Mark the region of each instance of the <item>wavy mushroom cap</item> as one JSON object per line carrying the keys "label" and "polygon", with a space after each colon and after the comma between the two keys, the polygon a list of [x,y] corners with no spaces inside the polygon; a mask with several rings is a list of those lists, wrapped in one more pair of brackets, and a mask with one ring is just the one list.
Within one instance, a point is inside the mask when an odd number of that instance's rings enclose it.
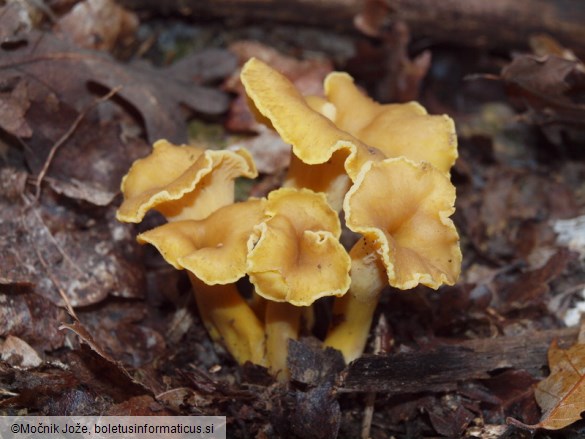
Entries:
{"label": "wavy mushroom cap", "polygon": [[457,231],[450,217],[454,213],[455,188],[444,174],[428,163],[417,163],[405,158],[395,158],[366,164],[346,196],[344,203],[347,226],[355,232],[362,234],[365,239],[374,245],[385,267],[390,285],[400,289],[409,289],[421,284],[436,289],[443,284],[455,284],[460,272],[462,259]]}
{"label": "wavy mushroom cap", "polygon": [[267,299],[279,302],[287,302],[299,306],[308,306],[321,297],[333,295],[342,295],[348,290],[350,282],[349,272],[351,263],[348,254],[339,242],[341,228],[337,213],[328,205],[324,195],[305,189],[282,188],[269,194],[265,210],[268,219],[257,226],[248,244],[249,250],[247,268],[250,279],[259,295]]}
{"label": "wavy mushroom cap", "polygon": [[264,209],[265,199],[251,199],[244,202],[232,204],[219,209],[203,220],[185,220],[168,223],[139,235],[137,239],[141,244],[148,243],[156,247],[167,262],[178,269],[186,269],[208,285],[232,283],[243,277],[246,273],[247,242],[255,226],[265,220]]}
{"label": "wavy mushroom cap", "polygon": [[152,154],[135,162],[123,180],[121,190],[125,198],[117,213],[117,220],[124,222],[141,222],[148,210],[153,209],[159,211],[170,221],[189,219],[202,219],[221,207],[234,203],[234,179],[241,176],[252,178],[257,177],[257,171],[251,156],[246,150],[228,151],[205,150],[195,147],[174,145],[165,140],[160,140],[154,144]]}
{"label": "wavy mushroom cap", "polygon": [[[293,154],[290,163],[286,177],[283,183],[283,187],[306,188],[316,192],[321,192],[326,194],[328,202],[333,209],[339,212],[342,208],[344,196],[351,185],[351,181],[345,170],[346,155],[342,153],[334,153],[331,158],[322,164],[310,165],[306,164],[299,158]],[[336,116],[336,110],[335,106],[324,98],[317,96],[306,96],[305,100],[310,107],[330,120],[334,120]]]}
{"label": "wavy mushroom cap", "polygon": [[291,144],[293,153],[306,164],[313,165],[325,163],[330,160],[334,153],[342,154],[346,172],[353,179],[363,164],[371,160],[381,160],[385,157],[383,153],[361,141],[347,132],[340,129],[326,116],[329,110],[324,110],[324,115],[315,109],[319,109],[321,104],[313,99],[308,102],[288,79],[277,71],[256,58],[252,58],[242,67],[241,78],[247,94],[253,105],[255,111],[267,119],[285,142]]}
{"label": "wavy mushroom cap", "polygon": [[[352,77],[346,73],[332,72],[325,80],[325,93],[336,112],[329,110],[329,114],[334,114],[333,120],[337,127],[351,134],[366,144],[376,148],[384,153],[386,157],[391,158],[403,156],[415,161],[425,161],[431,163],[434,167],[448,175],[457,157],[457,139],[453,120],[445,115],[429,115],[422,105],[415,102],[400,104],[379,104],[362,93],[355,85]],[[328,108],[324,103],[317,101],[316,108]]]}

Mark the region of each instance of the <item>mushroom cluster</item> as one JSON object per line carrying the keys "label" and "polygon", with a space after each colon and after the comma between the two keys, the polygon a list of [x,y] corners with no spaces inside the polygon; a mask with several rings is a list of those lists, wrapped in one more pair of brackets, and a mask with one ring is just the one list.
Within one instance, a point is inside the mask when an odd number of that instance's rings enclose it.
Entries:
{"label": "mushroom cluster", "polygon": [[[349,75],[335,71],[325,79],[325,97],[302,96],[287,78],[254,57],[245,64],[240,75],[256,119],[275,130],[292,149],[291,163],[282,188],[272,191],[265,198],[234,202],[234,179],[240,177],[255,178],[258,172],[248,151],[212,151],[158,141],[149,156],[136,162],[122,182],[123,202],[118,211],[119,221],[140,223],[148,209],[158,210],[169,222],[138,236],[138,242],[153,244],[173,267],[188,271],[202,320],[212,339],[222,344],[240,364],[248,361],[268,367],[274,375],[286,380],[287,339],[297,339],[303,318],[317,299],[335,295],[332,323],[323,344],[339,349],[348,363],[362,354],[381,291],[387,286],[406,290],[421,284],[436,289],[443,284],[454,285],[459,275],[461,263],[458,234],[450,217],[454,213],[455,191],[448,174],[458,154],[454,124],[450,117],[429,115],[418,103],[382,105],[371,100],[358,89]],[[234,283],[246,275],[255,289],[252,299],[242,296]],[[349,250],[340,243],[342,228],[340,216],[357,239]]]}

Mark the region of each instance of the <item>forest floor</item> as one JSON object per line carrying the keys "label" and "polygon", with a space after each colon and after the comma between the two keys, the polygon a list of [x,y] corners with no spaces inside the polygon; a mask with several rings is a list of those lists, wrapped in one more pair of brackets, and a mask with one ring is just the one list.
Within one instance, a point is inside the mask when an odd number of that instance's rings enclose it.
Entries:
{"label": "forest floor", "polygon": [[[229,438],[359,438],[365,422],[370,438],[467,437],[583,437],[585,397],[572,408],[570,425],[558,431],[551,429],[559,410],[575,394],[585,394],[585,337],[579,333],[581,313],[585,311],[585,102],[585,68],[570,51],[544,35],[526,42],[525,48],[478,48],[413,39],[404,23],[380,29],[377,36],[272,22],[251,24],[140,15],[108,4],[107,20],[63,5],[50,12],[29,9],[23,16],[21,3],[13,2],[0,9],[0,415],[227,415]],[[384,291],[364,356],[346,367],[337,353],[319,347],[328,323],[327,314],[318,308],[315,329],[289,346],[290,383],[278,383],[261,366],[237,365],[224,349],[211,341],[199,319],[187,276],[167,265],[152,247],[137,245],[135,235],[160,223],[160,217],[150,215],[140,226],[118,224],[114,215],[121,202],[120,183],[133,161],[148,154],[152,143],[160,138],[218,149],[242,145],[250,149],[261,175],[254,181],[237,183],[238,196],[263,196],[283,182],[290,151],[270,132],[259,127],[247,109],[239,77],[240,66],[252,55],[264,60],[290,78],[303,94],[321,94],[323,78],[333,70],[347,71],[372,98],[383,103],[417,100],[432,114],[446,114],[455,120],[460,155],[450,175],[457,192],[455,223],[461,239],[462,274],[455,286]],[[535,390],[551,372],[561,388],[560,396],[543,409],[535,398]],[[549,364],[547,353],[554,340],[564,351]],[[574,377],[554,367],[575,366]],[[545,428],[525,430],[516,421]]]}

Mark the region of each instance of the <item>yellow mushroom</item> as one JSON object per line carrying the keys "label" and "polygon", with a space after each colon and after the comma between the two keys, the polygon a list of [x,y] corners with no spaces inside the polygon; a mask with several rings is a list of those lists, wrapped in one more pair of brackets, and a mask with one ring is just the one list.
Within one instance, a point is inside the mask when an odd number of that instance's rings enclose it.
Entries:
{"label": "yellow mushroom", "polygon": [[302,97],[290,81],[273,69],[256,59],[251,59],[242,69],[242,80],[255,112],[259,118],[277,131],[284,141],[291,144],[293,155],[284,187],[303,187],[327,194],[329,202],[337,211],[341,210],[343,197],[365,162],[403,156],[415,161],[427,161],[447,175],[457,156],[457,140],[453,120],[445,115],[428,115],[425,109],[416,102],[382,105],[375,102],[361,92],[348,74],[339,72],[330,73],[325,80],[324,86],[326,98],[314,96]]}
{"label": "yellow mushroom", "polygon": [[283,378],[287,377],[286,362],[286,342],[288,338],[297,339],[301,307],[309,306],[316,300],[325,296],[341,296],[347,291],[350,281],[349,275],[350,261],[346,251],[339,242],[341,228],[337,214],[327,203],[325,195],[305,189],[282,188],[269,193],[265,208],[266,220],[256,226],[248,245],[247,272],[257,294],[267,299],[265,323],[267,338],[267,354],[269,367],[273,373]]}
{"label": "yellow mushroom", "polygon": [[[400,104],[379,104],[361,92],[355,85],[352,76],[341,72],[333,72],[328,75],[324,82],[325,93],[329,104],[335,108],[334,116],[332,120],[340,129],[349,133],[368,145],[382,151],[387,158],[399,157],[403,156],[414,161],[424,161],[430,163],[436,168],[448,175],[457,157],[457,139],[453,120],[446,115],[429,115],[423,106],[415,102]],[[326,108],[322,102],[321,108]]]}
{"label": "yellow mushroom", "polygon": [[[255,113],[261,115],[258,121],[263,121],[276,130],[285,142],[291,144],[293,155],[301,161],[293,159],[291,171],[284,184],[293,187],[303,187],[326,193],[332,206],[340,208],[343,195],[350,185],[345,173],[353,180],[363,165],[368,161],[385,159],[385,155],[377,149],[364,143],[349,133],[339,128],[328,118],[334,116],[335,107],[315,97],[305,99],[288,79],[278,72],[257,59],[252,58],[243,66],[241,79]],[[314,174],[321,175],[319,182],[307,176]],[[302,164],[311,165],[312,169],[308,171]]]}
{"label": "yellow mushroom", "polygon": [[348,361],[362,353],[380,290],[387,284],[406,290],[420,284],[435,288],[442,284],[454,284],[459,272],[461,261],[457,232],[448,216],[453,213],[455,191],[449,180],[450,169],[457,157],[457,141],[453,121],[447,116],[431,116],[417,103],[381,105],[368,98],[357,88],[349,74],[333,72],[325,80],[325,97],[303,97],[286,78],[260,61],[252,59],[243,67],[242,80],[253,107],[260,119],[276,130],[284,141],[291,144],[293,155],[285,186],[304,187],[327,194],[329,204],[339,211],[343,207],[348,227],[363,236],[350,252],[352,280],[351,293],[336,300],[334,313],[340,316],[342,323],[333,327],[325,343],[340,348]]}
{"label": "yellow mushroom", "polygon": [[159,210],[169,221],[184,219],[199,219],[204,218],[219,208],[232,203],[234,199],[234,179],[241,176],[254,179],[258,174],[252,158],[246,150],[228,151],[216,151],[183,145],[178,147],[165,140],[159,140],[154,144],[152,154],[135,162],[122,181],[121,189],[125,199],[117,211],[118,221],[139,223],[149,209]]}
{"label": "yellow mushroom", "polygon": [[255,178],[257,172],[250,155],[245,151],[214,151],[185,146],[175,146],[164,140],[155,143],[152,154],[134,163],[122,184],[124,199],[116,217],[123,222],[140,222],[149,209],[159,210],[170,222],[139,236],[138,241],[155,245],[167,261],[176,268],[189,271],[202,321],[215,341],[222,343],[239,363],[250,361],[264,365],[264,327],[241,296],[233,283],[245,274],[245,258],[248,238],[253,228],[263,217],[263,201],[257,200],[234,204],[234,178],[241,176]]}
{"label": "yellow mushroom", "polygon": [[241,298],[234,283],[246,274],[247,243],[254,227],[264,220],[264,200],[251,199],[245,202],[237,203],[220,208],[203,220],[182,220],[166,224],[141,234],[137,238],[140,243],[149,243],[156,247],[167,262],[176,268],[188,270],[195,289],[197,302],[203,321],[216,340],[220,340],[239,363],[250,361],[257,364],[264,364],[265,360],[264,334],[263,326],[247,304]]}
{"label": "yellow mushroom", "polygon": [[332,327],[325,341],[326,345],[341,350],[347,363],[360,356],[364,349],[374,310],[383,287],[388,284],[399,289],[409,289],[421,284],[436,289],[443,284],[453,285],[459,276],[462,256],[460,251],[458,234],[450,217],[454,213],[455,189],[445,174],[426,162],[418,163],[402,157],[367,164],[363,167],[354,184],[347,194],[344,203],[347,227],[363,236],[349,252],[352,259],[351,284],[348,294],[336,303],[333,321],[339,323]]}

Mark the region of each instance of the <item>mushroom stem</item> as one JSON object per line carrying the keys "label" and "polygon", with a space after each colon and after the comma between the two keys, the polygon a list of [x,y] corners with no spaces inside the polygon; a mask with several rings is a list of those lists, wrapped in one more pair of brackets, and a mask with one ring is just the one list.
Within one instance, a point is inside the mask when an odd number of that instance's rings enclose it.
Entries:
{"label": "mushroom stem", "polygon": [[239,364],[243,364],[248,361],[260,365],[266,365],[265,332],[262,324],[239,292],[234,284],[220,285],[207,285],[193,274],[189,273],[201,319],[208,332],[213,340],[223,345]]}
{"label": "mushroom stem", "polygon": [[284,302],[267,301],[266,306],[265,322],[266,326],[266,349],[268,366],[271,373],[283,382],[288,380],[289,376],[289,371],[287,367],[288,347],[288,339],[296,340],[298,337],[301,317],[304,307],[297,306]]}
{"label": "mushroom stem", "polygon": [[346,362],[349,363],[360,356],[364,351],[373,317],[382,289],[388,284],[385,270],[374,248],[369,245],[365,238],[361,238],[350,251],[351,263],[351,284],[348,292],[342,297],[335,299],[332,318],[332,323],[323,345],[340,350]]}
{"label": "mushroom stem", "polygon": [[263,297],[259,295],[254,291],[251,298],[248,301],[251,308],[259,320],[264,320],[266,312],[266,307],[268,300]]}

